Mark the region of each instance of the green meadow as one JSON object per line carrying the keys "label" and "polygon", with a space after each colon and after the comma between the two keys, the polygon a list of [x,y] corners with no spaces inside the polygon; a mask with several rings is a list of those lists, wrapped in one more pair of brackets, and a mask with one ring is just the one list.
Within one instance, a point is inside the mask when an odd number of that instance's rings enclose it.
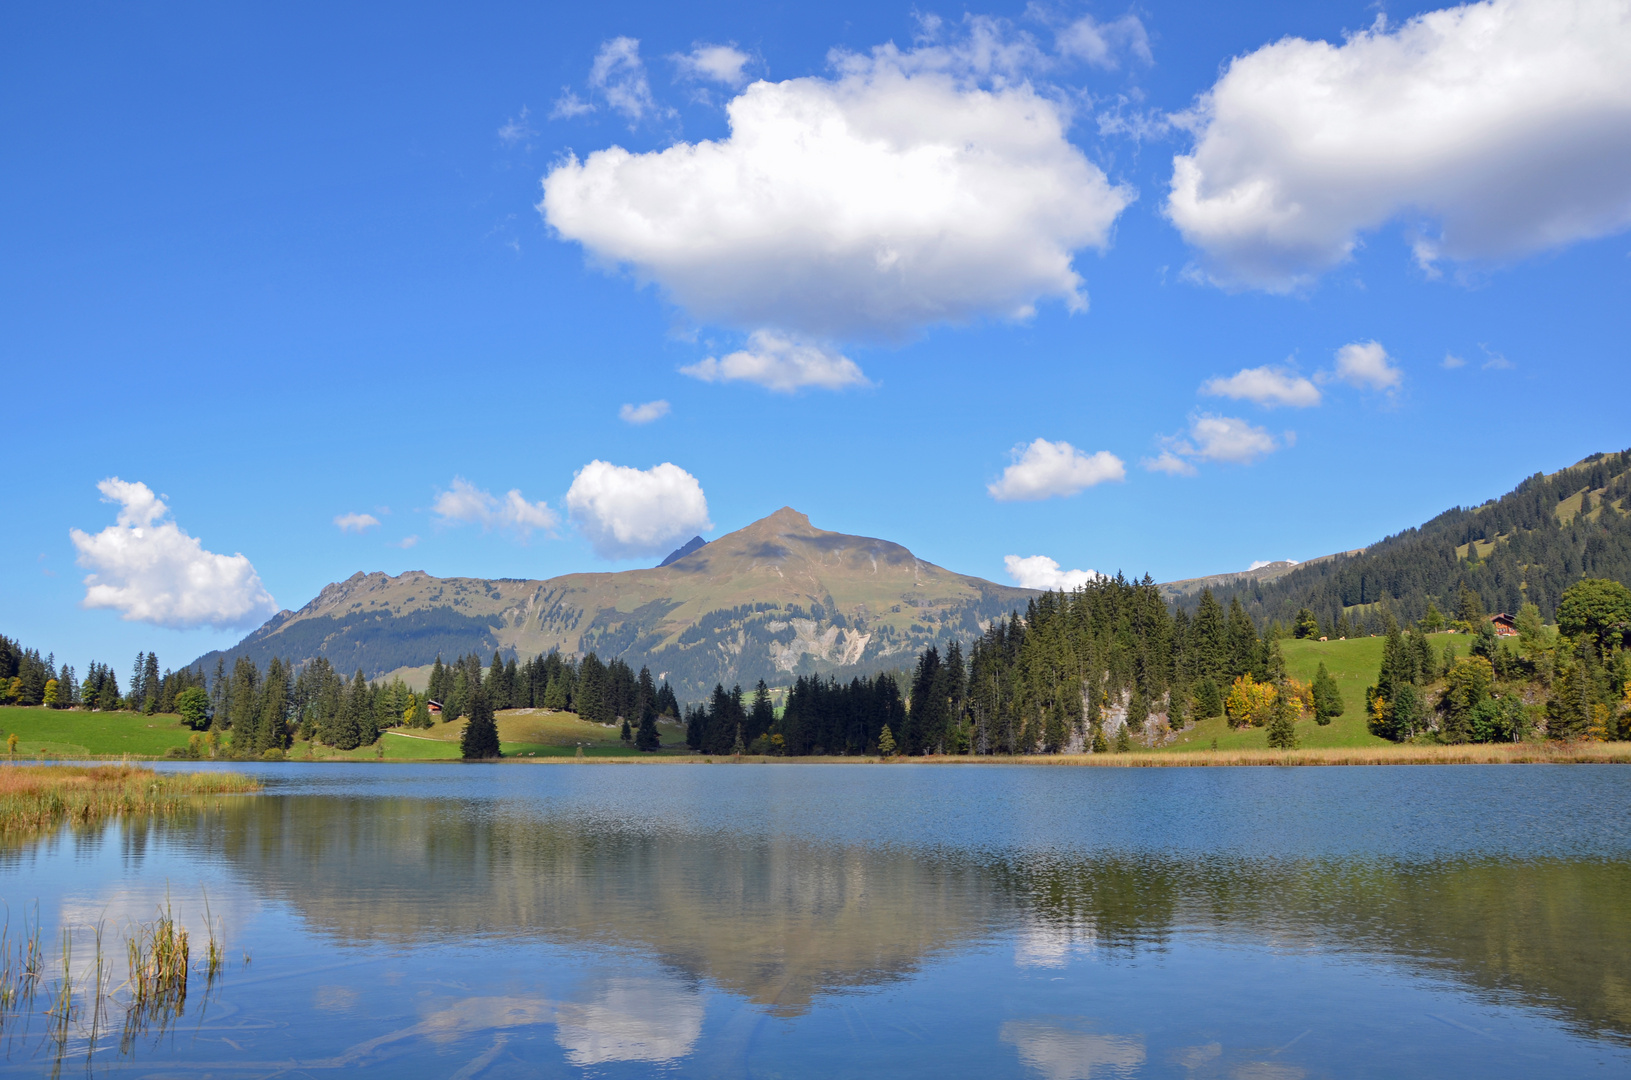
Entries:
{"label": "green meadow", "polygon": [[17,734],[19,741],[17,757],[33,759],[41,754],[51,758],[130,757],[162,757],[170,747],[185,747],[192,732],[174,715],[145,716],[137,713],[47,709],[43,707],[0,706],[0,747],[4,746],[6,736]]}
{"label": "green meadow", "polygon": [[[17,759],[84,759],[114,757],[162,758],[171,747],[185,748],[193,732],[172,715],[147,716],[125,712],[92,712],[31,707],[0,707],[0,753],[9,734],[18,735]],[[619,730],[580,720],[574,713],[508,709],[498,714],[501,748],[506,757],[573,757],[581,745],[586,757],[639,757],[640,752],[622,744]],[[296,740],[286,756],[296,760],[451,760],[460,758],[459,741],[464,723],[437,724],[426,730],[391,729],[385,732],[377,744],[346,751]],[[679,724],[658,725],[665,749],[684,751],[684,730]]]}
{"label": "green meadow", "polygon": [[[1299,746],[1313,748],[1368,747],[1393,745],[1368,731],[1365,709],[1365,691],[1375,682],[1380,668],[1384,639],[1380,636],[1328,641],[1286,639],[1281,644],[1289,676],[1311,683],[1321,661],[1342,689],[1344,713],[1325,726],[1316,725],[1310,718],[1296,723]],[[1266,728],[1231,729],[1223,717],[1214,717],[1195,724],[1161,752],[1210,749],[1214,739],[1218,750],[1267,750]],[[1472,639],[1464,635],[1443,633],[1430,636],[1440,656],[1447,647],[1453,647],[1460,657],[1468,654]]]}

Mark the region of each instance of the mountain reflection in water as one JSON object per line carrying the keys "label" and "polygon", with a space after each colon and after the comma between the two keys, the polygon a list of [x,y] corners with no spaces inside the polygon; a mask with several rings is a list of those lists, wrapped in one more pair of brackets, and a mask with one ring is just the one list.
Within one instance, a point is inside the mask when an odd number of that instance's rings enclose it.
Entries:
{"label": "mountain reflection in water", "polygon": [[[419,942],[485,936],[633,947],[677,974],[671,983],[609,980],[559,1024],[574,1061],[593,1063],[615,1052],[640,1061],[676,1056],[701,1027],[701,1011],[685,980],[706,980],[785,1017],[802,1014],[819,996],[901,979],[944,952],[1011,938],[1015,964],[1046,967],[1084,950],[1131,957],[1192,936],[1294,949],[1316,947],[1397,958],[1499,999],[1547,1009],[1584,1034],[1631,1038],[1631,863],[1606,859],[1454,858],[1417,862],[1395,859],[1208,858],[1080,853],[987,854],[928,846],[825,844],[804,839],[620,824],[597,816],[471,813],[457,801],[304,796],[251,799],[177,838],[226,863],[260,895],[290,905],[317,931],[345,942]],[[1048,1055],[1025,1026],[1008,1025],[1002,1034],[1040,1062]],[[1129,1059],[1131,1044],[1094,1043],[1107,1061]]]}
{"label": "mountain reflection in water", "polygon": [[[308,1076],[341,1069],[391,1076],[681,1075],[1134,1077],[1529,1076],[1631,1071],[1631,821],[1603,809],[1623,805],[1624,771],[1612,767],[1158,770],[865,767],[488,767],[265,767],[266,793],[167,819],[69,828],[40,842],[0,848],[0,897],[16,913],[38,898],[47,953],[62,926],[78,926],[78,1020],[41,1041],[46,1006],[0,1008],[0,1072],[95,1059],[94,1071]],[[171,902],[202,954],[204,890],[229,943],[227,969],[190,990],[184,1009],[126,1037],[113,1013],[99,1035],[82,999],[98,921],[114,941]]]}

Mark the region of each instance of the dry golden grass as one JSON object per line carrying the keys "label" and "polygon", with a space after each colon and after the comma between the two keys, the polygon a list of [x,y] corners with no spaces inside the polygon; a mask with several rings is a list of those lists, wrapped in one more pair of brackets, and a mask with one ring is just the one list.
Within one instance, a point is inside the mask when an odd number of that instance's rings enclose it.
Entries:
{"label": "dry golden grass", "polygon": [[[1146,752],[999,757],[941,756],[890,759],[887,764],[950,765],[1015,764],[1038,766],[1113,767],[1305,766],[1452,764],[1631,764],[1631,743],[1579,742],[1573,743],[1466,744],[1457,746],[1413,745],[1308,748],[1293,750],[1196,750],[1179,754]],[[577,763],[613,764],[635,762],[658,764],[714,763],[777,764],[846,764],[879,763],[878,757],[842,757],[832,756],[788,758],[717,755],[674,756],[581,760]],[[557,764],[572,764],[572,759],[550,759]]]}
{"label": "dry golden grass", "polygon": [[0,837],[12,839],[44,831],[64,822],[89,823],[117,816],[172,813],[201,796],[250,793],[260,789],[259,782],[242,774],[226,772],[180,774],[127,765],[89,766],[46,765],[0,767]]}

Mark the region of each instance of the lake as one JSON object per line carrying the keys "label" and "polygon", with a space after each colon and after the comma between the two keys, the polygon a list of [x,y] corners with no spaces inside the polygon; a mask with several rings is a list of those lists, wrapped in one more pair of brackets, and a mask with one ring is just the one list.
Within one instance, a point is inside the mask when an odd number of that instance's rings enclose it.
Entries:
{"label": "lake", "polygon": [[[267,792],[175,820],[71,830],[0,855],[11,942],[37,910],[47,963],[34,999],[5,1009],[0,1072],[34,1075],[64,1068],[158,1076],[319,1076],[342,1070],[394,1077],[645,1076],[1255,1077],[1631,1076],[1631,771],[1621,766],[1509,766],[1125,769],[1005,766],[595,765],[430,766],[289,764],[254,768]],[[124,935],[167,902],[190,929],[195,965],[204,954],[206,897],[228,960],[214,980],[195,970],[180,1010],[134,1015],[116,992],[93,1028],[89,970],[99,920],[118,984],[125,979]],[[52,1016],[63,926],[71,929],[69,966],[79,988],[66,1024]]]}

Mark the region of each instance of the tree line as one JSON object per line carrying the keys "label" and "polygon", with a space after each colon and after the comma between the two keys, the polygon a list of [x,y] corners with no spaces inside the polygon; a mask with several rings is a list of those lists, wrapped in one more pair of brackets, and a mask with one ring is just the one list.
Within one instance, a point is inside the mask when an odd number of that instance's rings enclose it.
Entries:
{"label": "tree line", "polygon": [[[1523,604],[1515,620],[1516,637],[1498,637],[1489,619],[1480,617],[1466,657],[1457,657],[1453,638],[1441,651],[1430,641],[1428,626],[1389,623],[1377,682],[1367,690],[1368,725],[1372,733],[1396,741],[1428,740],[1447,743],[1519,741],[1543,732],[1549,740],[1618,740],[1631,736],[1631,588],[1609,579],[1583,579],[1563,591],[1558,604],[1555,636],[1548,629],[1536,604]],[[1462,597],[1462,610],[1474,610],[1475,598]]]}

